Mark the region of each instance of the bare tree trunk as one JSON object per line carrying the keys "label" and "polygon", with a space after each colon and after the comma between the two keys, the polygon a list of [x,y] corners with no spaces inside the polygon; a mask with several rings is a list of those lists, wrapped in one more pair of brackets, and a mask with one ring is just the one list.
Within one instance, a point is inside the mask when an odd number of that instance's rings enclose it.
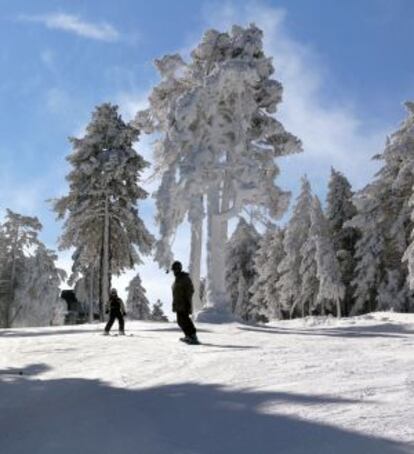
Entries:
{"label": "bare tree trunk", "polygon": [[93,323],[94,319],[94,275],[95,269],[93,265],[90,269],[89,284],[89,323]]}
{"label": "bare tree trunk", "polygon": [[231,318],[229,303],[226,292],[225,279],[225,249],[227,237],[227,220],[220,216],[220,188],[214,188],[209,191],[207,199],[208,232],[207,251],[207,268],[208,296],[207,307],[198,316],[198,320],[203,321],[218,322],[227,320]]}
{"label": "bare tree trunk", "polygon": [[14,241],[12,252],[12,264],[10,280],[9,287],[9,295],[8,300],[6,304],[5,323],[5,328],[10,328],[12,321],[12,317],[11,313],[14,300],[16,272],[16,245],[18,237],[19,231],[18,226],[17,229]]}
{"label": "bare tree trunk", "polygon": [[336,302],[337,308],[337,318],[341,318],[342,314],[341,316],[341,303],[339,299],[338,298]]}
{"label": "bare tree trunk", "polygon": [[195,314],[201,310],[202,306],[200,295],[201,266],[202,246],[203,222],[204,215],[203,198],[202,196],[196,196],[193,201],[190,213],[191,231],[191,240],[190,263],[189,270],[194,287],[193,304],[193,310]]}
{"label": "bare tree trunk", "polygon": [[99,266],[97,274],[98,274],[98,296],[99,314],[99,318],[101,322],[104,320],[103,296],[102,289],[102,279],[103,273],[102,275],[103,263],[103,235],[102,238],[102,244],[100,253],[99,258],[99,262],[98,266]]}
{"label": "bare tree trunk", "polygon": [[[105,199],[104,227],[103,244],[102,271],[101,291],[102,299],[102,310],[105,311],[107,307],[109,298],[109,279],[108,281],[109,273],[109,197],[108,192],[106,192]],[[103,320],[103,312],[101,316]]]}

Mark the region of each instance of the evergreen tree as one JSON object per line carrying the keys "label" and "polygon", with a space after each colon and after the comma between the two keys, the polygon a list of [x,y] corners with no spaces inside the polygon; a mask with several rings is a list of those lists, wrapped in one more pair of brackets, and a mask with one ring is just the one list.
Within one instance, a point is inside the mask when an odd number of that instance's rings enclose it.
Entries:
{"label": "evergreen tree", "polygon": [[229,295],[232,307],[232,312],[244,320],[258,320],[264,317],[261,313],[261,309],[254,306],[251,301],[251,294],[249,290],[255,280],[254,257],[257,250],[260,237],[253,225],[248,223],[241,217],[236,228],[226,246],[226,277],[227,291]]}
{"label": "evergreen tree", "polygon": [[250,290],[252,294],[251,302],[258,312],[268,319],[274,319],[272,318],[283,319],[284,313],[280,298],[279,291],[277,284],[280,278],[278,268],[285,255],[283,246],[284,230],[279,228],[268,228],[259,241],[259,247],[254,259],[255,280]]}
{"label": "evergreen tree", "polygon": [[42,326],[63,323],[65,307],[59,296],[59,286],[66,273],[55,266],[56,254],[47,248],[38,238],[38,234],[42,227],[37,217],[27,217],[7,209],[4,223],[0,227],[0,326],[6,327],[17,326]]}
{"label": "evergreen tree", "polygon": [[138,273],[130,282],[128,288],[126,289],[128,293],[127,300],[126,304],[128,313],[130,318],[140,320],[151,320],[151,311],[148,300],[146,296],[146,291],[142,285],[142,281]]}
{"label": "evergreen tree", "polygon": [[162,304],[160,300],[157,300],[157,301],[153,306],[151,314],[151,320],[161,322],[168,322],[168,318],[165,315],[162,308]]}
{"label": "evergreen tree", "polygon": [[355,304],[351,313],[358,313],[380,309],[383,310],[412,311],[414,306],[407,279],[409,273],[402,260],[406,259],[411,268],[412,247],[409,247],[410,235],[413,229],[410,202],[414,180],[413,164],[414,158],[413,134],[414,130],[414,103],[407,103],[408,117],[398,130],[388,138],[383,153],[374,157],[383,162],[383,166],[376,175],[375,180],[355,195],[353,200],[358,213],[346,224],[356,228],[362,233],[356,245],[356,258],[358,262],[356,269],[356,276],[353,282],[355,286]]}
{"label": "evergreen tree", "polygon": [[7,328],[11,327],[22,308],[16,298],[16,290],[21,282],[25,269],[26,256],[27,252],[37,247],[40,243],[38,239],[38,234],[42,227],[38,219],[35,217],[24,216],[7,209],[4,223],[1,226],[1,252],[0,275],[1,288],[0,311],[0,326]]}
{"label": "evergreen tree", "polygon": [[311,218],[312,193],[310,183],[305,175],[302,179],[301,191],[293,208],[292,215],[286,227],[283,244],[285,255],[278,268],[280,278],[277,283],[277,287],[280,297],[281,307],[290,311],[290,316],[293,316],[299,303],[300,303],[300,313],[302,317],[305,315],[305,300],[300,298],[302,281],[301,268],[303,249],[310,233]]}
{"label": "evergreen tree", "polygon": [[337,317],[341,317],[341,300],[343,299],[345,289],[343,284],[339,266],[334,249],[329,223],[324,214],[318,197],[314,196],[312,203],[311,216],[311,227],[310,232],[312,240],[315,242],[315,251],[316,265],[318,284],[317,301],[321,308],[321,313],[324,314],[326,308],[331,309],[331,305],[335,304]]}
{"label": "evergreen tree", "polygon": [[339,263],[342,277],[342,281],[345,287],[345,294],[342,308],[343,315],[348,315],[353,305],[353,288],[351,284],[354,277],[354,273],[356,265],[355,254],[355,246],[359,236],[358,229],[344,224],[356,215],[356,208],[352,200],[353,194],[350,183],[344,175],[332,168],[328,189],[326,214],[331,226],[333,244]]}
{"label": "evergreen tree", "polygon": [[100,288],[100,313],[103,318],[103,308],[107,303],[112,274],[118,274],[141,263],[139,252],[145,255],[150,252],[153,241],[153,237],[148,231],[138,214],[137,204],[138,200],[145,199],[148,194],[137,184],[141,173],[148,164],[133,148],[133,144],[138,139],[139,131],[133,127],[124,123],[117,110],[117,106],[102,104],[95,109],[83,139],[70,138],[74,149],[67,159],[73,168],[67,177],[70,186],[69,194],[54,202],[54,209],[58,214],[58,218],[65,219],[64,230],[60,240],[61,249],[75,248],[73,272],[76,274],[89,268],[98,269]]}
{"label": "evergreen tree", "polygon": [[34,254],[26,258],[24,268],[19,284],[16,289],[16,296],[15,298],[18,303],[19,309],[14,321],[13,326],[42,326],[63,324],[66,308],[64,301],[60,299],[60,290],[59,286],[66,276],[66,272],[56,267],[55,263],[58,257],[55,252],[46,248],[44,244],[40,243],[37,248]]}
{"label": "evergreen tree", "polygon": [[188,214],[192,229],[191,263],[193,282],[199,283],[202,231],[205,204],[207,208],[207,259],[208,305],[198,317],[206,320],[223,319],[229,310],[225,279],[225,245],[227,240],[229,220],[239,215],[245,206],[257,206],[275,218],[280,218],[286,210],[290,194],[281,190],[274,182],[280,171],[274,159],[300,150],[300,140],[287,132],[274,115],[281,100],[282,85],[272,77],[274,70],[271,60],[263,52],[262,31],[253,25],[243,28],[235,25],[228,34],[210,30],[205,33],[201,42],[191,53],[191,60],[187,63],[178,55],[169,55],[156,62],[163,79],[150,95],[150,109],[137,115],[137,123],[150,131],[158,131],[162,134],[156,150],[162,182],[156,197],[161,240],[157,243],[156,258],[162,265],[168,267],[172,257],[170,246],[175,230]]}
{"label": "evergreen tree", "polygon": [[319,302],[318,298],[320,286],[318,275],[317,250],[315,238],[311,231],[312,227],[312,215],[311,218],[311,224],[308,235],[299,252],[301,258],[299,270],[300,278],[300,285],[297,300],[297,305],[302,308],[302,318],[306,313],[309,315],[315,315],[319,309]]}

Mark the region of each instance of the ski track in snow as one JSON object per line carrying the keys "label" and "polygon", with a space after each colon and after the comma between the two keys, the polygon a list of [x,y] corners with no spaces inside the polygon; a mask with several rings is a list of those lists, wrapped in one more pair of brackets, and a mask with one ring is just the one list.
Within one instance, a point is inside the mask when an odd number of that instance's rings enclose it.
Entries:
{"label": "ski track in snow", "polygon": [[0,454],[114,454],[205,454],[238,453],[387,454],[414,453],[414,314],[377,313],[366,316],[340,320],[321,318],[276,322],[265,325],[220,324],[198,324],[201,346],[188,346],[178,341],[180,334],[173,323],[127,322],[126,329],[133,337],[101,337],[102,325],[91,325],[0,330]]}

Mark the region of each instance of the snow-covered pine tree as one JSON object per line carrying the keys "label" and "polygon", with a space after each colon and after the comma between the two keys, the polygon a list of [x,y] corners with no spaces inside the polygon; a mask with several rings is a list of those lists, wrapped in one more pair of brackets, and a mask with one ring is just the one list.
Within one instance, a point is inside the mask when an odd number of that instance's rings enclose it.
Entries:
{"label": "snow-covered pine tree", "polygon": [[359,236],[358,229],[348,226],[344,224],[356,215],[356,208],[352,200],[354,194],[347,178],[341,173],[332,168],[328,188],[326,214],[331,226],[333,244],[339,263],[342,277],[342,281],[345,287],[345,294],[342,305],[342,314],[348,316],[353,304],[353,287],[351,283],[353,279],[356,265],[355,254],[355,246]]}
{"label": "snow-covered pine tree", "polygon": [[388,138],[383,153],[374,157],[383,162],[383,166],[377,174],[374,180],[354,196],[353,200],[357,210],[357,215],[346,224],[356,228],[362,233],[356,245],[356,257],[357,261],[356,274],[353,284],[355,285],[355,303],[351,313],[358,313],[382,309],[380,310],[414,311],[414,301],[407,280],[408,272],[406,264],[401,259],[411,260],[412,248],[408,247],[413,226],[410,203],[414,181],[413,165],[414,161],[414,147],[413,143],[414,125],[414,103],[406,103],[408,117],[397,131]]}
{"label": "snow-covered pine tree", "polygon": [[142,282],[138,273],[130,282],[126,290],[128,291],[126,304],[129,317],[133,319],[140,320],[151,320],[151,311],[145,288],[142,286]]}
{"label": "snow-covered pine tree", "polygon": [[272,229],[268,228],[259,240],[258,249],[254,257],[254,278],[252,286],[249,290],[251,294],[251,302],[255,307],[260,308],[268,317],[269,313],[268,301],[266,297],[266,293],[265,288],[267,280],[267,272],[270,267],[269,264],[269,251],[270,241],[272,237],[273,231]]}
{"label": "snow-covered pine tree", "polygon": [[317,301],[321,309],[321,313],[324,314],[326,309],[331,309],[335,306],[337,318],[341,317],[341,301],[344,296],[345,288],[342,282],[342,278],[339,265],[334,248],[331,233],[330,225],[324,214],[318,197],[314,195],[312,203],[310,236],[315,243],[315,252],[317,276],[318,284]]}
{"label": "snow-covered pine tree", "polygon": [[103,319],[103,308],[107,302],[112,274],[118,274],[141,263],[140,254],[149,254],[154,238],[148,231],[138,213],[137,202],[146,198],[147,194],[138,184],[141,173],[148,164],[133,148],[133,143],[137,141],[139,134],[137,129],[124,123],[116,106],[106,103],[96,107],[83,139],[71,138],[74,150],[67,158],[72,168],[67,177],[70,186],[68,195],[54,201],[54,207],[59,219],[65,219],[60,245],[61,249],[75,248],[74,272],[91,267],[97,268],[100,282],[100,314]]}
{"label": "snow-covered pine tree", "polygon": [[251,304],[269,320],[274,318],[281,319],[284,317],[284,309],[281,304],[277,283],[280,277],[278,268],[285,255],[283,246],[284,230],[276,227],[277,228],[268,228],[260,239],[257,253],[254,259],[255,279],[250,291],[252,293]]}
{"label": "snow-covered pine tree", "polygon": [[0,229],[1,245],[0,280],[1,284],[0,307],[0,326],[7,328],[11,327],[22,308],[21,304],[16,299],[16,289],[21,282],[22,277],[25,270],[25,263],[28,251],[35,249],[40,243],[38,239],[38,234],[42,227],[38,219],[35,217],[24,216],[7,209],[5,219]]}
{"label": "snow-covered pine tree", "polygon": [[260,237],[253,225],[246,222],[244,218],[240,218],[238,224],[226,246],[226,284],[231,303],[232,311],[235,315],[246,321],[251,320],[261,320],[266,319],[265,312],[262,308],[252,305],[251,299],[252,295],[249,290],[255,279],[254,257],[257,251]]}
{"label": "snow-covered pine tree", "polygon": [[0,227],[0,324],[5,327],[18,326],[42,326],[63,323],[65,308],[65,304],[59,297],[59,285],[65,277],[65,272],[54,265],[57,258],[55,253],[47,248],[38,238],[38,234],[42,227],[37,217],[27,217],[7,209],[4,223]]}
{"label": "snow-covered pine tree", "polygon": [[[208,305],[198,317],[206,320],[222,319],[229,312],[229,303],[225,288],[225,247],[228,221],[239,214],[245,205],[260,206],[275,218],[282,216],[287,207],[289,195],[274,184],[279,171],[274,159],[300,150],[300,140],[285,131],[282,124],[272,116],[281,100],[282,85],[270,76],[275,72],[270,59],[263,54],[262,30],[252,25],[246,28],[234,26],[230,33],[221,33],[215,30],[207,30],[201,42],[192,52],[190,62],[186,64],[179,55],[167,56],[156,62],[163,79],[150,95],[150,109],[137,115],[138,124],[162,134],[156,147],[157,165],[162,181],[156,196],[161,239],[157,246],[156,258],[162,266],[169,267],[172,258],[170,244],[177,227],[188,212],[192,228],[191,269],[199,271],[204,205],[207,205],[207,227],[208,231],[207,254]],[[198,283],[200,275],[193,275],[193,280]]]}
{"label": "snow-covered pine tree", "polygon": [[168,322],[168,318],[164,313],[162,308],[163,304],[160,300],[156,300],[158,301],[153,305],[151,313],[151,320],[161,322]]}
{"label": "snow-covered pine tree", "polygon": [[50,325],[63,324],[66,310],[66,304],[60,297],[60,284],[66,277],[66,273],[64,270],[57,268],[55,263],[58,257],[54,251],[47,249],[43,243],[40,243],[33,255],[26,257],[24,268],[19,284],[16,289],[16,293],[15,300],[18,304],[19,309],[14,321],[13,326],[45,326]]}
{"label": "snow-covered pine tree", "polygon": [[317,250],[315,238],[311,233],[312,223],[312,216],[311,218],[311,224],[308,235],[299,252],[301,258],[299,270],[300,278],[300,285],[297,300],[297,304],[301,309],[301,316],[318,314],[319,304],[318,298],[320,285],[318,277]]}
{"label": "snow-covered pine tree", "polygon": [[[407,102],[406,106],[408,113],[408,117],[406,121],[399,132],[393,136],[392,140],[395,147],[401,148],[405,149],[409,158],[406,161],[405,171],[414,176],[414,102]],[[410,218],[411,222],[410,242],[405,252],[403,259],[408,265],[408,281],[411,291],[414,289],[414,208],[414,191],[412,186],[411,188],[411,195],[408,203],[411,214]],[[414,303],[411,296],[403,307],[410,312],[414,311]],[[410,291],[410,297],[412,294]]]}
{"label": "snow-covered pine tree", "polygon": [[88,313],[88,319],[91,324],[95,319],[95,315],[99,313],[99,301],[98,301],[100,292],[99,281],[96,270],[93,266],[86,267],[78,271],[81,273],[72,273],[71,277],[68,281],[69,286],[74,284],[74,287],[76,298],[81,304],[85,312]]}
{"label": "snow-covered pine tree", "polygon": [[280,278],[277,283],[277,289],[279,293],[282,307],[288,309],[292,318],[297,309],[298,304],[300,303],[300,308],[299,315],[305,316],[305,301],[300,299],[301,285],[302,281],[300,272],[302,259],[302,249],[310,234],[312,194],[310,182],[305,175],[301,183],[301,190],[293,209],[291,217],[285,229],[285,234],[283,244],[285,255],[278,268],[278,273],[280,273]]}

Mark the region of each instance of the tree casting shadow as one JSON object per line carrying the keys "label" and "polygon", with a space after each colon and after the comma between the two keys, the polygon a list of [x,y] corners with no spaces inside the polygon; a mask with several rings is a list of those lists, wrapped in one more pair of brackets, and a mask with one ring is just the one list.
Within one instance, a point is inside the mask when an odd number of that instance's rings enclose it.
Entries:
{"label": "tree casting shadow", "polygon": [[219,454],[249,454],[254,453],[269,454],[412,454],[412,446],[362,434],[325,424],[303,420],[283,414],[265,414],[264,407],[269,404],[281,403],[315,405],[353,405],[352,401],[323,396],[313,396],[285,393],[244,390],[232,390],[215,385],[205,385],[189,383],[161,386],[145,389],[129,389],[115,388],[98,380],[78,379],[39,380],[32,375],[43,371],[37,364],[26,368],[23,373],[32,377],[18,376],[7,380],[0,377],[0,403],[2,410],[0,414],[0,452],[10,454],[71,454],[75,453],[98,454]]}

